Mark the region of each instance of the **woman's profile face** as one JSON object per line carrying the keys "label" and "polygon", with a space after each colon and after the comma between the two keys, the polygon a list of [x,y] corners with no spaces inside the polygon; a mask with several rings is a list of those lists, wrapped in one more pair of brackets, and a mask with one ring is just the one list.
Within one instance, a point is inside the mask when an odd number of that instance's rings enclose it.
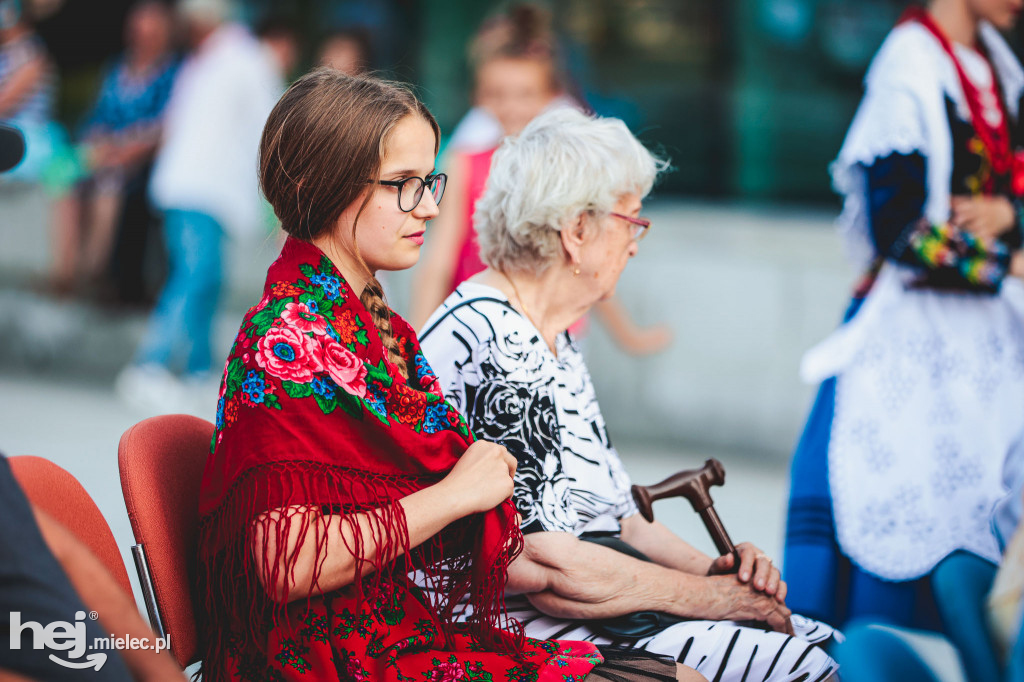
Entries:
{"label": "woman's profile face", "polygon": [[1001,30],[1007,30],[1014,27],[1021,11],[1024,7],[1024,0],[968,0],[971,8],[975,15],[984,20],[988,21]]}
{"label": "woman's profile face", "polygon": [[505,135],[514,135],[521,131],[528,123],[545,109],[557,95],[552,82],[552,67],[549,62],[539,59],[496,58],[485,62],[477,71],[476,103],[493,114],[501,126]]}
{"label": "woman's profile face", "polygon": [[[630,223],[618,217],[608,215],[598,218],[600,224],[582,251],[580,257],[580,277],[584,278],[598,296],[597,300],[604,300],[613,295],[620,276],[629,261],[638,251],[638,242],[633,238],[634,228]],[[632,217],[638,217],[642,206],[641,196],[635,192],[622,196],[613,207],[611,211]]]}
{"label": "woman's profile face", "polygon": [[[403,212],[399,207],[398,199],[399,187],[370,184],[367,190],[370,194],[370,201],[359,217],[355,237],[358,250],[362,258],[371,271],[386,270],[400,270],[412,267],[418,260],[426,229],[426,222],[438,215],[438,208],[429,189],[425,187],[419,204],[410,212]],[[435,136],[432,127],[419,116],[410,114],[401,120],[393,130],[387,143],[379,177],[367,180],[399,181],[414,176],[425,178],[435,170]],[[335,236],[343,242],[350,242],[352,223],[366,195],[364,194],[342,213]],[[343,243],[342,247],[351,252],[351,244]]]}

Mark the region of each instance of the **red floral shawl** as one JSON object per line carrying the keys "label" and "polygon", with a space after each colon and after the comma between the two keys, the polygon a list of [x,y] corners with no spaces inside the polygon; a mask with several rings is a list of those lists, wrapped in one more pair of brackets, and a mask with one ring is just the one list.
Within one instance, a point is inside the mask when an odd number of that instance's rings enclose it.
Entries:
{"label": "red floral shawl", "polygon": [[[269,600],[254,571],[251,537],[254,521],[265,511],[306,504],[324,514],[289,514],[272,530],[283,539],[290,524],[299,524],[302,533],[314,533],[322,562],[327,514],[345,515],[377,508],[387,531],[375,539],[375,547],[350,547],[358,559],[401,545],[407,552],[391,565],[361,571],[352,590],[358,600],[389,601],[408,584],[405,577],[411,569],[423,570],[435,596],[427,606],[449,645],[454,631],[452,610],[467,593],[476,614],[467,631],[473,641],[494,651],[520,652],[524,645],[518,622],[507,623],[501,606],[508,565],[523,547],[511,502],[459,521],[411,552],[400,498],[439,481],[474,439],[461,415],[444,400],[410,326],[395,315],[391,321],[410,369],[408,381],[390,364],[369,314],[327,257],[314,245],[289,237],[279,258],[270,266],[262,300],[246,314],[226,365],[216,417],[216,430],[201,486],[198,578],[204,634],[204,674],[220,675],[229,651],[263,646],[271,629],[285,617],[286,608]],[[285,571],[294,569],[294,557],[287,558]]]}

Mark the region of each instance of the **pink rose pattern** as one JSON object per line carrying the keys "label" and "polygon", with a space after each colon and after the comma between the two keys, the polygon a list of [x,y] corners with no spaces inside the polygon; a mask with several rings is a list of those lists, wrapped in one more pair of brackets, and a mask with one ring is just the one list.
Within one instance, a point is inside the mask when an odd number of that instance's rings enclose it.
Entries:
{"label": "pink rose pattern", "polygon": [[366,393],[366,385],[365,378],[368,372],[360,359],[353,353],[339,343],[325,335],[321,340],[324,362],[327,372],[337,385],[351,394],[363,398]]}
{"label": "pink rose pattern", "polygon": [[438,664],[431,670],[428,678],[430,682],[457,682],[465,678],[466,674],[460,662],[456,661],[442,662]]}
{"label": "pink rose pattern", "polygon": [[[217,409],[215,443],[234,420],[229,408],[252,409],[282,409],[282,399],[314,400],[326,415],[338,408],[352,416],[371,416],[386,425],[402,424],[428,434],[448,429],[467,435],[468,428],[458,412],[443,399],[435,376],[411,340],[401,339],[411,348],[409,388],[400,393],[382,362],[375,365],[363,360],[372,325],[359,310],[345,304],[351,291],[331,262],[324,256],[318,266],[299,264],[300,278],[276,282],[244,318],[226,367]],[[401,397],[411,390],[420,397],[413,412]]]}
{"label": "pink rose pattern", "polygon": [[313,338],[293,328],[281,326],[272,328],[258,341],[256,359],[258,364],[274,377],[298,383],[311,382],[315,373],[323,371],[323,362],[319,354],[317,345]]}
{"label": "pink rose pattern", "polygon": [[285,324],[294,328],[303,333],[312,333],[316,335],[326,335],[326,320],[322,315],[312,312],[307,303],[291,302],[286,305],[281,317]]}

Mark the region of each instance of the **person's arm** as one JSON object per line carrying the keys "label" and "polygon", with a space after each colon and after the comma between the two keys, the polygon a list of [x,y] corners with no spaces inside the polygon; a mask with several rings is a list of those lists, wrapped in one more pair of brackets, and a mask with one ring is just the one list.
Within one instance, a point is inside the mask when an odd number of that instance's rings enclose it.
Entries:
{"label": "person's arm", "polygon": [[454,275],[463,235],[471,228],[466,222],[464,207],[466,201],[467,165],[466,157],[461,154],[454,154],[447,170],[448,179],[439,215],[428,223],[426,236],[427,248],[420,262],[413,270],[413,284],[411,294],[409,322],[414,329],[421,329],[435,309],[446,299]]}
{"label": "person's arm", "polygon": [[740,582],[749,583],[757,591],[772,595],[779,601],[785,603],[787,588],[778,569],[774,567],[766,554],[748,542],[742,542],[735,547],[740,556],[740,564],[738,570],[733,570],[733,556],[728,554],[713,559],[691,545],[657,521],[649,523],[638,513],[620,520],[622,539],[646,555],[657,564],[696,575],[709,575],[735,573]]}
{"label": "person's arm", "polygon": [[[1006,245],[997,239],[978,235],[956,226],[957,218],[951,205],[951,217],[948,223],[932,224],[924,215],[927,159],[917,151],[907,154],[897,153],[875,160],[866,170],[869,211],[872,236],[878,253],[883,257],[914,267],[922,272],[921,286],[988,292],[996,291],[1009,270],[1011,255]],[[960,224],[965,220],[962,214],[959,219]]]}
{"label": "person's arm", "polygon": [[617,297],[613,297],[606,300],[598,302],[595,308],[601,320],[617,345],[630,354],[640,356],[658,353],[668,347],[672,340],[671,330],[663,324],[642,328],[637,326]]}
{"label": "person's arm", "polygon": [[29,94],[36,85],[47,67],[46,58],[40,55],[27,62],[20,68],[8,77],[0,87],[0,117],[10,116],[20,104],[25,96]]}
{"label": "person's arm", "polygon": [[[309,515],[315,524],[320,516],[319,510],[306,507],[273,510],[259,517],[253,522],[252,547],[259,577],[271,599],[283,603],[339,589],[353,582],[358,568],[364,573],[374,565],[382,565],[399,557],[405,551],[398,542],[391,543],[393,553],[389,557],[376,554],[377,540],[386,529],[382,527],[381,512],[376,510],[344,517],[332,514],[326,518],[326,546],[320,549],[316,532],[302,532],[303,525],[294,515]],[[449,524],[468,515],[492,509],[512,495],[516,460],[502,447],[486,441],[477,441],[464,454],[443,481],[398,500],[407,524],[409,548],[414,548],[438,533]],[[290,516],[284,549],[276,546],[276,529],[286,515]],[[350,547],[363,546],[363,565],[359,567]],[[314,571],[319,568],[318,581],[313,585]],[[295,567],[292,571],[281,570],[286,565]]]}
{"label": "person's arm", "polygon": [[[41,510],[33,506],[33,511],[44,540],[61,565],[84,604],[98,613],[100,622],[107,631],[118,636],[145,638],[152,642],[155,636],[139,613],[131,596],[123,591],[98,558],[69,531]],[[135,680],[163,680],[184,682],[185,676],[167,651],[125,649],[119,652]]]}
{"label": "person's arm", "polygon": [[731,575],[698,576],[636,559],[604,546],[579,540],[570,533],[541,532],[526,535],[524,552],[509,567],[508,593],[522,593],[539,610],[554,617],[572,619],[603,619],[646,610],[660,611],[682,617],[714,620],[754,620],[766,622],[776,631],[791,632],[788,608],[771,596],[757,592]]}
{"label": "person's arm", "polygon": [[641,552],[660,565],[695,575],[708,575],[713,563],[712,558],[693,547],[658,521],[649,524],[639,513],[620,520],[621,532],[621,539]]}
{"label": "person's arm", "polygon": [[126,167],[131,167],[144,162],[154,154],[157,148],[161,132],[161,126],[157,123],[153,123],[135,133],[128,139],[111,144],[111,152],[108,165]]}

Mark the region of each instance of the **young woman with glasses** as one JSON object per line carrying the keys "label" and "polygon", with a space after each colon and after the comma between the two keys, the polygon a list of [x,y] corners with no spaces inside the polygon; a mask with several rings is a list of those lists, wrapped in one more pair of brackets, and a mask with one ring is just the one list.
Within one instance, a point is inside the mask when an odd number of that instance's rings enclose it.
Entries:
{"label": "young woman with glasses", "polygon": [[[225,368],[212,449],[202,482],[198,573],[204,680],[349,680],[454,682],[465,679],[516,681],[600,679],[700,679],[668,659],[602,652],[590,643],[526,640],[518,624],[505,619],[501,606],[508,566],[523,544],[511,497],[516,462],[502,446],[473,438],[460,414],[446,402],[409,326],[386,306],[375,272],[410,268],[418,259],[427,220],[437,216],[446,178],[434,170],[439,134],[434,118],[409,91],[397,85],[322,68],[300,79],[287,91],[267,120],[260,149],[260,184],[289,238],[268,273],[263,299],[246,314]],[[466,624],[457,623],[453,611],[464,599],[475,615]],[[428,591],[414,585],[413,572]]]}

